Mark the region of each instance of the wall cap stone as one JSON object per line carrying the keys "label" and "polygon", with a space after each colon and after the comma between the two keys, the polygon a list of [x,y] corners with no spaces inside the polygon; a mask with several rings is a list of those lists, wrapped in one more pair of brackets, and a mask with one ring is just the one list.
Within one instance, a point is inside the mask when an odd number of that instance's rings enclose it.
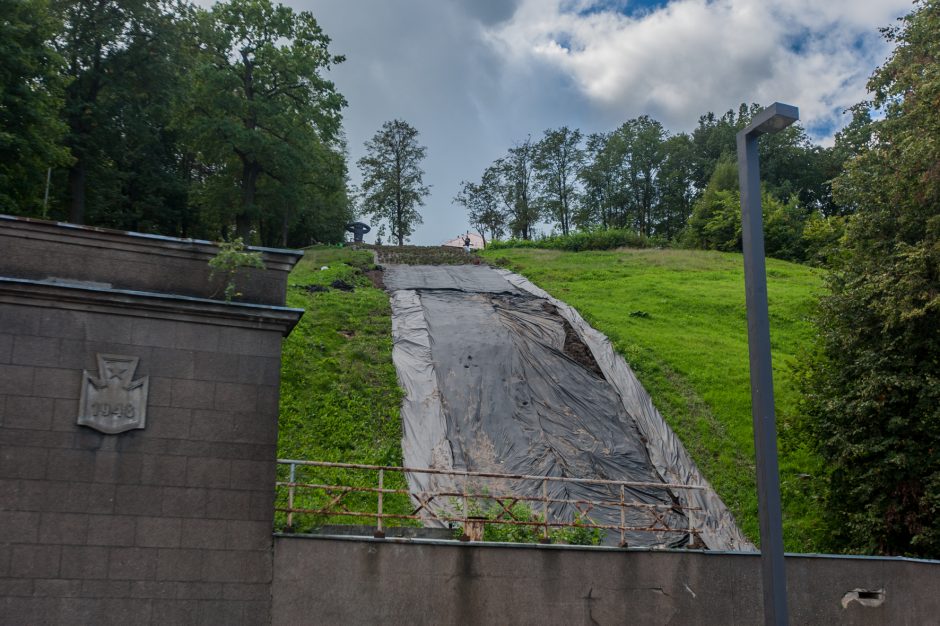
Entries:
{"label": "wall cap stone", "polygon": [[59,280],[35,280],[0,277],[0,303],[37,305],[52,308],[91,311],[135,317],[144,317],[220,325],[278,330],[285,336],[289,334],[304,313],[303,309],[279,306],[237,302],[226,302],[204,298],[109,288],[80,282],[69,283]]}
{"label": "wall cap stone", "polygon": [[[183,256],[191,259],[195,254],[207,261],[218,253],[218,245],[211,241],[188,238],[183,238],[96,227],[17,216],[0,214],[0,227],[12,229],[20,236],[51,241],[63,241],[85,245],[111,248],[164,256]],[[301,250],[285,249],[254,246],[247,246],[248,250],[262,253],[266,268],[288,272],[305,253]]]}

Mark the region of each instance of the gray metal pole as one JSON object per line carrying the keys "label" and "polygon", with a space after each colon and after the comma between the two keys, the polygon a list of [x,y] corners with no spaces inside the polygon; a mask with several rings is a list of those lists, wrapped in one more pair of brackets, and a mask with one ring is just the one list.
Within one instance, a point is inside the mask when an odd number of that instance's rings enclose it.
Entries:
{"label": "gray metal pole", "polygon": [[757,474],[762,578],[765,624],[784,626],[788,621],[778,462],[777,451],[767,290],[760,190],[758,147],[758,135],[780,131],[798,118],[796,107],[775,103],[756,115],[751,124],[737,135],[737,144],[742,214],[742,226],[753,422]]}

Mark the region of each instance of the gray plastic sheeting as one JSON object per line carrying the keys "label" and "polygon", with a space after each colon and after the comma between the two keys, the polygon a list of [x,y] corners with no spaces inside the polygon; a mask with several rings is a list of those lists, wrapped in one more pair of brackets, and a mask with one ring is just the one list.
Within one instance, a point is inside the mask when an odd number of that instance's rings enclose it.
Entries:
{"label": "gray plastic sheeting", "polygon": [[[520,474],[698,485],[706,490],[672,490],[658,487],[628,488],[626,499],[659,506],[658,513],[671,528],[697,527],[707,548],[723,550],[754,550],[739,531],[725,506],[700,474],[627,365],[604,336],[588,326],[577,312],[517,275],[481,266],[388,266],[383,280],[392,293],[394,360],[406,396],[402,409],[405,466]],[[574,501],[618,500],[620,495],[616,487],[552,482],[547,489],[551,498]],[[589,348],[604,375],[604,380],[563,353],[565,330],[562,317]],[[417,498],[430,491],[463,489],[462,479],[415,473],[408,476],[410,487]],[[627,543],[632,546],[683,547],[689,539],[685,533],[628,532]],[[532,496],[542,495],[542,481],[478,481],[470,488]],[[629,508],[626,517],[627,526],[646,527],[654,523],[648,508]],[[597,523],[620,524],[620,508],[595,507],[589,515]],[[552,515],[572,520],[578,512],[574,503],[553,505]],[[687,517],[675,504],[702,508]],[[454,508],[454,503],[435,502],[438,506]]]}

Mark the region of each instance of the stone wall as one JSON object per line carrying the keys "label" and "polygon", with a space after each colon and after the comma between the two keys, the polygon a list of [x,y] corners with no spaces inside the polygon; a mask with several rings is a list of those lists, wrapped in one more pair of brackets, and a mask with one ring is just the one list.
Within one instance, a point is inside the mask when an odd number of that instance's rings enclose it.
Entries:
{"label": "stone wall", "polygon": [[[273,594],[273,625],[309,624],[531,624],[535,625],[644,624],[751,625],[763,623],[759,554],[743,553],[620,550],[615,548],[580,549],[566,546],[503,546],[338,538],[276,537]],[[936,622],[940,611],[940,563],[886,558],[790,556],[786,560],[791,624],[919,625]],[[845,596],[855,590],[884,592],[883,602],[865,600],[871,607]]]}
{"label": "stone wall", "polygon": [[[5,218],[0,227],[0,495],[0,623],[255,624],[268,622],[272,571],[271,542],[281,340],[302,313],[282,306],[287,269],[300,257],[295,253],[265,252],[269,275],[260,287],[247,280],[246,303],[225,303],[197,297],[205,286],[206,242],[186,256],[191,242]],[[139,358],[133,378],[149,377],[145,428],[108,435],[77,423],[85,372],[98,376],[98,355],[120,355]],[[191,280],[181,296],[173,286]]]}

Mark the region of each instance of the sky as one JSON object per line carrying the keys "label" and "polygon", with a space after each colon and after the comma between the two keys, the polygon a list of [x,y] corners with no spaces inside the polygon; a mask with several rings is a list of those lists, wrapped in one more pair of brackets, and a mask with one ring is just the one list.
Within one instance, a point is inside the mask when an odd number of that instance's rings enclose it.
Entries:
{"label": "sky", "polygon": [[912,9],[909,0],[289,0],[283,4],[312,12],[332,41],[332,52],[347,57],[327,74],[350,104],[343,114],[353,184],[361,179],[355,163],[365,152],[363,145],[390,119],[404,119],[419,131],[418,141],[427,148],[424,182],[432,189],[420,211],[424,219],[409,243],[434,246],[469,229],[465,210],[452,202],[462,180],[478,180],[484,168],[528,135],[536,141],[547,128],[578,127],[585,133],[612,130],[627,120],[645,114],[657,119],[671,132],[692,131],[700,115],[710,111],[720,114],[745,102],[785,102],[799,107],[803,127],[820,143],[831,144],[833,134],[848,121],[844,110],[867,97],[866,81],[891,52],[878,31]]}

